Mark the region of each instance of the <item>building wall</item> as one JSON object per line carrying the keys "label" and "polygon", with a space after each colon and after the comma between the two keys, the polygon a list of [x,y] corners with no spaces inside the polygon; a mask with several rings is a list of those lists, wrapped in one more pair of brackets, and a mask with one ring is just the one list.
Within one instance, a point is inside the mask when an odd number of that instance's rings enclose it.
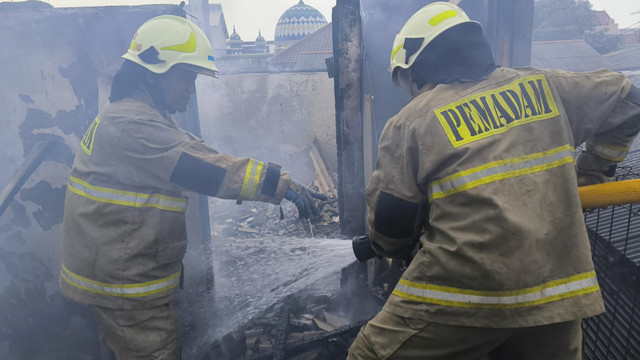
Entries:
{"label": "building wall", "polygon": [[326,157],[330,167],[337,169],[335,130],[335,112],[333,82],[325,73],[276,73],[272,74],[243,74],[221,75],[219,79],[198,79],[198,102],[202,132],[205,141],[219,151],[239,156],[248,156],[282,165],[284,170],[292,171],[293,177],[308,184],[314,180],[313,166],[308,152],[312,143],[317,139],[320,150]]}

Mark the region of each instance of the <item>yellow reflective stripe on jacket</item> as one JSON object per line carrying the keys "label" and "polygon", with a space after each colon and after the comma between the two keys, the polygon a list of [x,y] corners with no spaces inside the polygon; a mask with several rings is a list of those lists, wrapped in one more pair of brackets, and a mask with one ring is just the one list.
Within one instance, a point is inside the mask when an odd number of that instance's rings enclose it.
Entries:
{"label": "yellow reflective stripe on jacket", "polygon": [[64,281],[72,286],[95,293],[106,295],[122,297],[141,297],[160,293],[172,289],[179,284],[180,271],[168,277],[149,282],[134,284],[128,284],[120,285],[104,283],[92,280],[74,273],[69,270],[62,263],[61,276]]}
{"label": "yellow reflective stripe on jacket", "polygon": [[254,198],[260,178],[261,173],[264,163],[260,161],[255,161],[254,159],[250,159],[246,169],[242,188],[238,199],[243,200],[251,200]]}
{"label": "yellow reflective stripe on jacket", "polygon": [[81,196],[97,201],[107,203],[133,207],[152,207],[165,210],[180,212],[186,212],[188,203],[187,199],[173,197],[157,194],[149,194],[118,190],[110,188],[91,185],[84,181],[70,175],[70,180],[68,186],[69,190]]}
{"label": "yellow reflective stripe on jacket", "polygon": [[574,151],[570,144],[550,150],[516,158],[497,161],[457,173],[434,182],[429,185],[429,202],[471,189],[479,186],[497,181],[543,171],[551,169],[574,161]]}
{"label": "yellow reflective stripe on jacket", "polygon": [[100,124],[100,120],[97,116],[90,125],[88,129],[85,133],[81,141],[81,147],[87,155],[91,156],[95,139],[97,129]]}
{"label": "yellow reflective stripe on jacket", "polygon": [[629,147],[618,147],[601,143],[597,144],[590,144],[589,149],[592,153],[607,160],[618,162],[624,161],[630,149]]}
{"label": "yellow reflective stripe on jacket", "polygon": [[556,280],[534,287],[512,291],[481,291],[469,290],[412,282],[402,278],[392,293],[402,298],[419,302],[430,303],[445,306],[468,308],[503,309],[529,307],[600,291],[595,272],[591,271],[562,279]]}

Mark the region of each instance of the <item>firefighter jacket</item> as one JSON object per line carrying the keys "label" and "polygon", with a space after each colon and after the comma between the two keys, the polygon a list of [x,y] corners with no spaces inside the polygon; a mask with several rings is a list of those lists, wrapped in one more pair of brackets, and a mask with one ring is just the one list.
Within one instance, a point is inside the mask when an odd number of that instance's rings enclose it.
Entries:
{"label": "firefighter jacket", "polygon": [[228,199],[252,200],[280,204],[291,178],[277,166],[248,158],[240,158],[218,153],[204,145],[200,139],[180,129],[174,120],[155,109],[148,93],[142,92],[134,99],[125,99],[109,104],[100,112],[84,135],[74,161],[66,194],[63,230],[62,265],[60,283],[63,293],[68,297],[80,302],[111,308],[131,309],[151,307],[171,301],[180,279],[182,260],[186,250],[187,240],[185,215],[188,200],[184,190],[192,190],[208,195]]}
{"label": "firefighter jacket", "polygon": [[385,310],[400,316],[445,324],[482,327],[526,327],[573,320],[595,315],[605,311],[591,256],[589,243],[577,188],[575,147],[587,141],[586,152],[578,161],[583,167],[604,171],[625,158],[634,137],[640,129],[640,106],[624,98],[632,87],[629,79],[606,69],[583,74],[531,68],[498,68],[486,79],[479,82],[444,84],[422,89],[399,113],[388,121],[381,136],[377,163],[366,192],[369,234],[376,248],[387,255],[401,253],[419,238],[420,248],[385,305]]}

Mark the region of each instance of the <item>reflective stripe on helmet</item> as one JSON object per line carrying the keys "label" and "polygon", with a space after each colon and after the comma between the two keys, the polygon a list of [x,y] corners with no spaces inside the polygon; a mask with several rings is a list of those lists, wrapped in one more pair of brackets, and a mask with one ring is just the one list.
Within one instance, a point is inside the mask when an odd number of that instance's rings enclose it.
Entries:
{"label": "reflective stripe on helmet", "polygon": [[186,42],[179,44],[168,46],[162,47],[161,50],[177,51],[179,52],[188,53],[192,53],[196,51],[196,42],[195,37],[193,33],[191,33],[189,38]]}
{"label": "reflective stripe on helmet", "polygon": [[435,16],[429,20],[429,24],[432,26],[436,26],[442,22],[450,18],[457,17],[458,15],[457,11],[452,10],[448,10],[441,13]]}

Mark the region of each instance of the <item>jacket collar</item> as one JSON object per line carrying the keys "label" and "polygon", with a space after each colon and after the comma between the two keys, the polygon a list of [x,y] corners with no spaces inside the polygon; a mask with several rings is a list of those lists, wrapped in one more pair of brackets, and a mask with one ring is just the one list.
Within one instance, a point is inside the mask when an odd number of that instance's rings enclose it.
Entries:
{"label": "jacket collar", "polygon": [[163,120],[165,120],[173,127],[177,129],[181,129],[180,128],[179,124],[171,117],[167,111],[159,108],[151,95],[147,89],[143,88],[139,88],[132,94],[131,98],[132,100],[143,103],[156,110]]}

